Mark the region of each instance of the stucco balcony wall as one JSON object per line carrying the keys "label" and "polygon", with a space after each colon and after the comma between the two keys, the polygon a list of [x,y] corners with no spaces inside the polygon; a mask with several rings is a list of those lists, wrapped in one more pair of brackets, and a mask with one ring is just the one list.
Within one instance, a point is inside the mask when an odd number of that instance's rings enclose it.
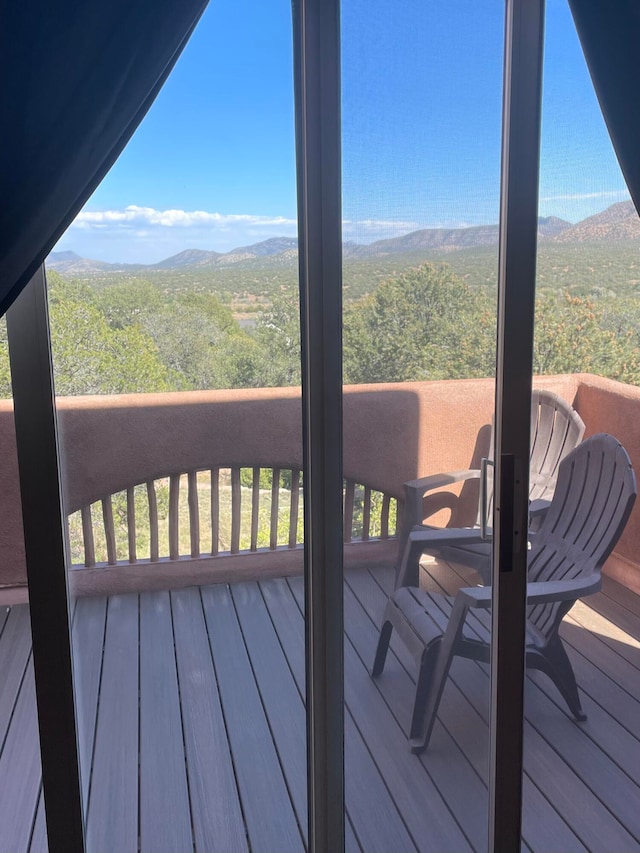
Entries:
{"label": "stucco balcony wall", "polygon": [[[189,469],[238,465],[272,467],[301,466],[300,390],[277,388],[181,393],[63,398],[58,399],[64,492],[67,512],[131,485]],[[344,417],[344,476],[402,499],[404,481],[432,473],[475,466],[487,451],[494,393],[492,379],[354,386],[345,388]],[[638,472],[640,468],[640,389],[586,374],[537,378],[534,385],[553,390],[575,406],[587,424],[587,435],[602,431],[615,435],[628,450]],[[11,401],[0,401],[0,479],[0,585],[9,601],[11,588],[25,587],[26,577],[12,407]],[[640,592],[640,507],[637,507],[607,569],[618,579]],[[469,523],[476,513],[477,492],[472,484],[463,493],[458,512],[448,523]],[[260,554],[252,555],[257,578],[260,573]]]}

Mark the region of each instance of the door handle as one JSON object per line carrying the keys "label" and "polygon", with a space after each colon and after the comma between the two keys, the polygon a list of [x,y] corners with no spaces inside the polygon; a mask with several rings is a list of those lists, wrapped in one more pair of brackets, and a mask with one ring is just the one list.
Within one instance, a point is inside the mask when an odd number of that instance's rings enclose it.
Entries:
{"label": "door handle", "polygon": [[515,554],[519,553],[527,539],[528,532],[526,523],[520,523],[523,516],[522,508],[523,492],[522,462],[512,454],[502,454],[500,469],[500,499],[499,548],[500,572],[511,572],[513,568],[513,558]]}

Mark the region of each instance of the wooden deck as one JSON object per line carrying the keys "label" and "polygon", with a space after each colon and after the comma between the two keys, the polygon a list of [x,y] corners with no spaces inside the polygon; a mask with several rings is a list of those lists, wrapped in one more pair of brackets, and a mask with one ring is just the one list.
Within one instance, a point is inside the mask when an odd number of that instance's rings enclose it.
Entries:
{"label": "wooden deck", "polygon": [[[298,578],[79,600],[74,612],[73,633],[78,674],[80,738],[89,853],[157,853],[199,851],[278,853],[305,850],[306,794],[302,581]],[[485,666],[457,659],[445,691],[429,752],[420,758],[410,755],[405,735],[411,703],[413,667],[400,645],[394,644],[384,675],[375,684],[368,675],[377,636],[376,626],[393,579],[389,570],[350,570],[345,593],[347,850],[351,853],[400,853],[417,850],[444,853],[486,849],[488,676]],[[640,851],[640,598],[608,581],[603,592],[576,606],[563,627],[589,718],[582,727],[568,719],[552,685],[541,675],[528,678],[526,700],[523,849],[543,853],[582,851]],[[46,850],[27,608],[15,607],[0,614],[0,853]],[[425,581],[451,591],[465,579],[451,567],[434,565]]]}

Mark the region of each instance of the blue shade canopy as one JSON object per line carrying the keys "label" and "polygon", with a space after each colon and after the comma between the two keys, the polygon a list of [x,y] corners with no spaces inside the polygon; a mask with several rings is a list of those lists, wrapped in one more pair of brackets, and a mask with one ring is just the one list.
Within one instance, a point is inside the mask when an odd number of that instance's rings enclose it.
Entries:
{"label": "blue shade canopy", "polygon": [[0,32],[0,126],[2,130],[0,169],[0,315],[4,313],[37,269],[119,155],[155,99],[204,10],[207,0],[63,0],[55,4],[47,0],[23,0],[4,4]]}
{"label": "blue shade canopy", "polygon": [[568,0],[594,86],[619,164],[636,209],[640,212],[640,113],[637,102],[640,89],[640,3],[636,0],[617,0],[611,3],[600,0]]}

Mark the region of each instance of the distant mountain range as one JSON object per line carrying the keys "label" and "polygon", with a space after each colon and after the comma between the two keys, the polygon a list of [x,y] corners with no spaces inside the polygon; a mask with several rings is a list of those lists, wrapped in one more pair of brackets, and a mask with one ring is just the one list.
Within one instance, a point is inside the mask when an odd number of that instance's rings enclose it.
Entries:
{"label": "distant mountain range", "polygon": [[[132,273],[157,270],[177,271],[182,270],[203,270],[257,263],[286,264],[297,256],[297,239],[288,237],[275,237],[252,245],[238,248],[226,253],[194,249],[185,250],[158,263],[149,265],[108,263],[83,258],[71,251],[51,252],[46,265],[62,274],[82,276],[113,272],[128,272]],[[421,229],[399,237],[379,240],[370,244],[344,242],[343,253],[346,259],[364,259],[392,255],[440,250],[445,252],[494,245],[498,242],[498,225],[483,225],[463,228]],[[640,238],[640,219],[631,200],[612,205],[600,213],[574,224],[555,217],[539,218],[538,233],[541,242],[562,243],[577,243],[597,240],[618,241]]]}

